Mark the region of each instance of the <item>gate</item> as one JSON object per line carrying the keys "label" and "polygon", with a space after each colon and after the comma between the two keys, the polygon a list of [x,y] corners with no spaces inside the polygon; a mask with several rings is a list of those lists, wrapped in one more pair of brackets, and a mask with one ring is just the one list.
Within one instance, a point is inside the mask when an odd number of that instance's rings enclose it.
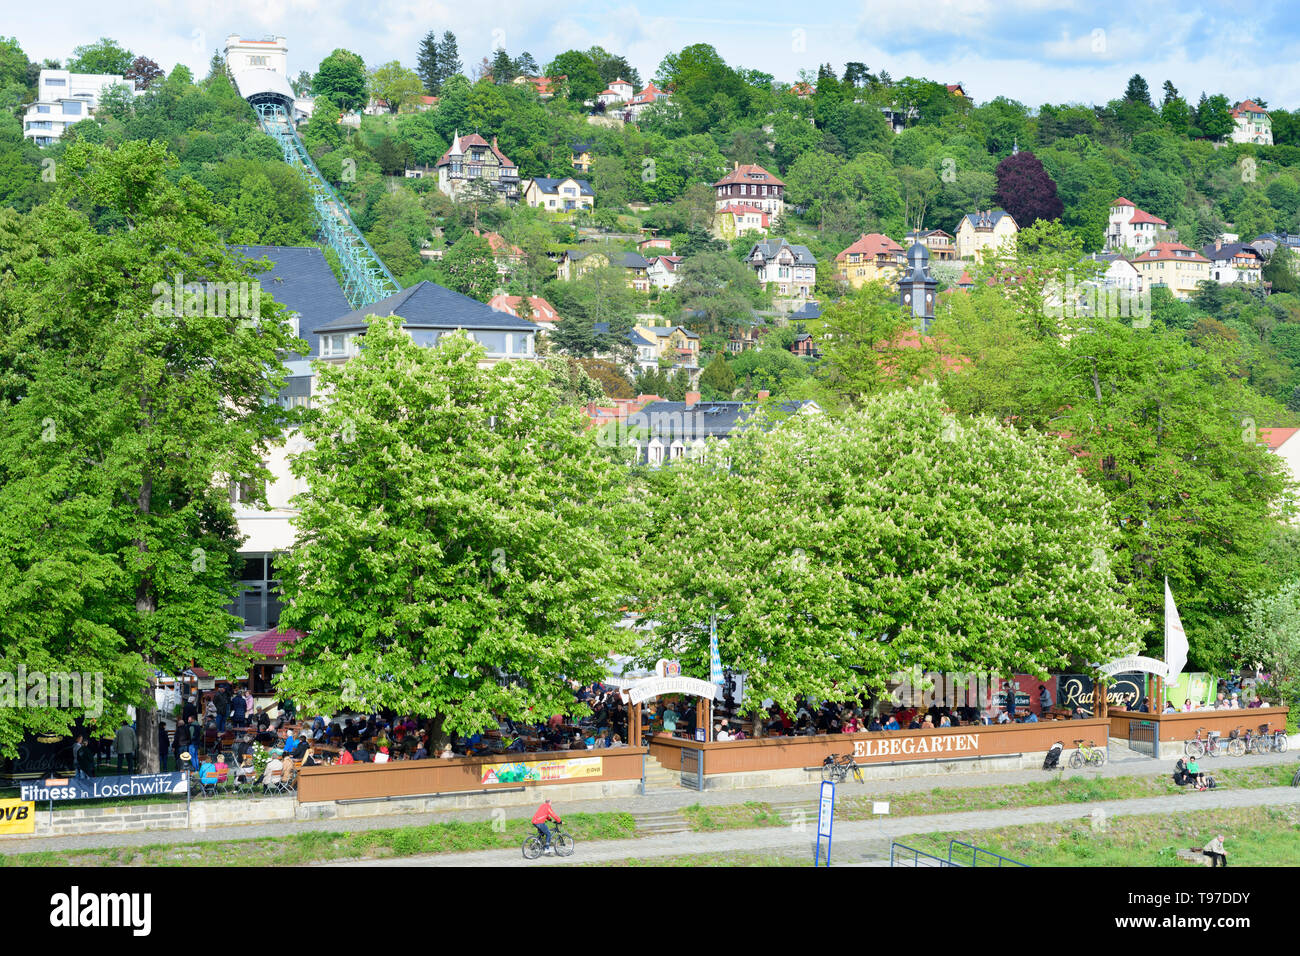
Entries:
{"label": "gate", "polygon": [[680,767],[681,775],[681,786],[699,791],[704,789],[704,750],[683,747],[681,751]]}
{"label": "gate", "polygon": [[1142,721],[1130,720],[1128,726],[1128,745],[1130,750],[1143,753],[1152,757],[1156,757],[1156,724],[1152,721]]}

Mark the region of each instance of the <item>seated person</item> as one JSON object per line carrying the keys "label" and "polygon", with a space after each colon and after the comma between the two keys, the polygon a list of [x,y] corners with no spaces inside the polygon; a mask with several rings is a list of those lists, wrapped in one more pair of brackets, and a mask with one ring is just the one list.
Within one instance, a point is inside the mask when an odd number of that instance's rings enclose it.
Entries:
{"label": "seated person", "polygon": [[217,783],[224,783],[228,781],[230,768],[224,754],[217,753],[214,766],[217,774]]}
{"label": "seated person", "polygon": [[1030,710],[1019,722],[1026,723],[1035,723],[1039,722],[1038,716]]}
{"label": "seated person", "polygon": [[279,780],[284,770],[284,763],[278,753],[272,751],[271,758],[267,764],[262,777],[262,787],[264,794],[268,791],[271,785]]}
{"label": "seated person", "polygon": [[346,765],[355,763],[355,759],[350,751],[345,747],[340,750],[337,759],[337,764],[342,765]]}
{"label": "seated person", "polygon": [[868,725],[867,730],[873,732],[881,732],[885,727],[882,725],[878,716],[873,715]]}
{"label": "seated person", "polygon": [[1005,708],[999,708],[997,716],[997,724],[1006,724],[1011,722],[1010,716]]}
{"label": "seated person", "polygon": [[389,748],[386,746],[380,746],[378,752],[374,755],[373,762],[376,763],[386,763],[390,761],[390,757]]}
{"label": "seated person", "polygon": [[211,785],[215,785],[218,781],[218,777],[214,759],[212,755],[206,755],[199,770],[199,777],[200,783],[206,786]]}
{"label": "seated person", "polygon": [[901,729],[899,722],[895,715],[891,714],[883,729],[891,731]]}
{"label": "seated person", "polygon": [[943,714],[940,718],[939,727],[944,728],[951,727],[953,724],[948,714]]}
{"label": "seated person", "polygon": [[1186,766],[1187,777],[1189,778],[1188,782],[1192,783],[1199,789],[1205,789],[1205,775],[1201,770],[1198,762],[1195,757],[1189,757]]}

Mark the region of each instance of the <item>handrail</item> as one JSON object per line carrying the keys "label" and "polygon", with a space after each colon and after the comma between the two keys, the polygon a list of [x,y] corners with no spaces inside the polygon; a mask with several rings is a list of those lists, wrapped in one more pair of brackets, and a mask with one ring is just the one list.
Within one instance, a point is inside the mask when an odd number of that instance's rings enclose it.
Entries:
{"label": "handrail", "polygon": [[948,857],[951,865],[967,865],[963,863],[956,863],[952,858],[955,846],[967,847],[971,852],[971,867],[979,866],[979,855],[983,854],[998,859],[997,866],[1001,867],[1005,864],[1011,866],[1028,867],[1028,864],[1001,855],[989,850],[958,840],[950,840]]}
{"label": "handrail", "polygon": [[[945,867],[960,866],[958,864],[894,841],[890,848],[890,866],[908,865],[895,860],[906,860],[906,854],[897,854],[895,850],[903,850],[911,854],[911,867],[930,866]],[[922,858],[933,862],[922,862]]]}

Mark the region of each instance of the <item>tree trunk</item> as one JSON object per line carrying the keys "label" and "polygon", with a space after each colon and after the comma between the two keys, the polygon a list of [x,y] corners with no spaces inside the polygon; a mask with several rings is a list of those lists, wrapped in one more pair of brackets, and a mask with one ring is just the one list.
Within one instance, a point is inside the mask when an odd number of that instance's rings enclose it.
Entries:
{"label": "tree trunk", "polygon": [[[152,653],[144,653],[143,658],[150,669],[146,689],[146,698],[137,708],[137,752],[140,773],[157,773],[159,769],[158,738],[158,714],[154,692],[156,681],[153,673],[154,663]],[[136,598],[136,610],[141,620],[157,611],[157,599],[151,585],[151,578],[146,571],[137,585]],[[146,477],[141,486],[137,503],[137,511],[142,515],[149,515],[151,508],[152,480]],[[137,550],[143,553],[148,551],[146,540],[138,539],[135,543]]]}

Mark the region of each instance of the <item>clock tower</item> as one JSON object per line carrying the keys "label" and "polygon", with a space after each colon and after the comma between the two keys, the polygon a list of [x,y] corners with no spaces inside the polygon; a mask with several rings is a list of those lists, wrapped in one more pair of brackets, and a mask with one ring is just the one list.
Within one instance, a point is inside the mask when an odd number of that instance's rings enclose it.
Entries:
{"label": "clock tower", "polygon": [[899,300],[905,312],[917,319],[918,331],[923,334],[927,333],[934,316],[934,310],[937,281],[931,276],[929,268],[929,251],[923,243],[917,242],[912,245],[907,254],[908,265],[906,273],[899,281]]}

